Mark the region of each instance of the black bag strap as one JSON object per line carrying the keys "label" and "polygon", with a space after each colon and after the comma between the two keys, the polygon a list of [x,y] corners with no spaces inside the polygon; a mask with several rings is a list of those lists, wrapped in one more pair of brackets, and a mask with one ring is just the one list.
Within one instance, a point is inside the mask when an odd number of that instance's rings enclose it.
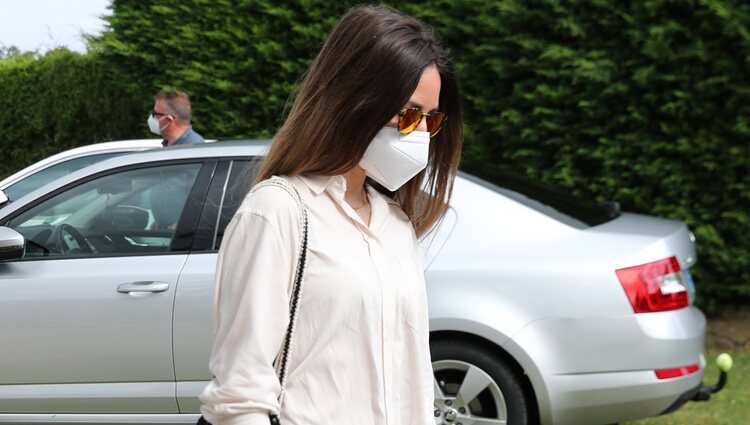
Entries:
{"label": "black bag strap", "polygon": [[[280,407],[283,402],[288,371],[288,361],[294,336],[297,321],[298,309],[303,287],[304,275],[307,257],[308,245],[308,226],[309,226],[307,209],[295,187],[285,179],[277,176],[274,176],[260,183],[253,188],[254,191],[261,187],[268,186],[276,186],[285,189],[296,201],[300,210],[300,217],[298,223],[300,231],[299,252],[299,256],[296,265],[293,287],[290,303],[290,320],[286,332],[283,346],[275,363],[277,372],[279,378],[281,389],[278,398]],[[278,423],[278,418],[271,414],[271,424]]]}
{"label": "black bag strap", "polygon": [[[298,308],[302,293],[304,273],[306,263],[308,247],[308,214],[305,205],[295,187],[284,178],[274,176],[254,186],[252,192],[261,187],[272,185],[284,188],[296,201],[300,209],[300,216],[298,224],[300,230],[299,255],[295,270],[292,294],[290,301],[290,320],[286,332],[282,349],[275,362],[275,367],[280,383],[280,393],[278,397],[279,406],[283,403],[288,367],[288,360],[292,345],[297,318]],[[279,415],[269,415],[270,425],[280,425]],[[211,425],[202,415],[196,425]]]}

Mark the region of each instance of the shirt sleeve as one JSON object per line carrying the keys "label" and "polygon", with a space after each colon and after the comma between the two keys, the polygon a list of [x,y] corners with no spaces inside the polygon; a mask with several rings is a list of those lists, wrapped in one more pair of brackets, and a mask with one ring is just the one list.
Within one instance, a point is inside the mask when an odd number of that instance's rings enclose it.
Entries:
{"label": "shirt sleeve", "polygon": [[279,213],[279,203],[276,204],[276,214],[265,214],[259,210],[241,209],[228,225],[218,256],[215,285],[215,340],[208,367],[215,377],[200,396],[202,402],[201,413],[213,424],[243,425],[268,424],[268,414],[279,412],[278,397],[280,386],[273,363],[280,350],[289,320],[289,303],[293,273],[297,258],[296,243],[297,239],[295,205],[286,205],[292,198],[284,192]]}

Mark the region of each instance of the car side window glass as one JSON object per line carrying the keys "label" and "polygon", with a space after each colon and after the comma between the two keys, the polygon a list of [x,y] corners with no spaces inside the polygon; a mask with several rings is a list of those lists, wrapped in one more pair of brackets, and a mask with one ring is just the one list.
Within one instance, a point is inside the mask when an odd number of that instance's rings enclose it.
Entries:
{"label": "car side window glass", "polygon": [[130,255],[138,255],[168,252],[176,226],[202,164],[193,163],[145,168],[125,171],[100,177],[65,190],[33,207],[12,219],[8,225],[26,237],[27,245],[25,258]]}
{"label": "car side window glass", "polygon": [[218,250],[222,241],[225,228],[240,206],[251,187],[253,181],[257,173],[259,164],[259,159],[254,159],[247,161],[234,160],[232,163],[220,212],[214,245],[214,249]]}
{"label": "car side window glass", "polygon": [[120,155],[128,152],[113,152],[76,158],[55,164],[28,176],[10,185],[4,189],[7,196],[12,200],[16,200],[50,182],[95,163]]}

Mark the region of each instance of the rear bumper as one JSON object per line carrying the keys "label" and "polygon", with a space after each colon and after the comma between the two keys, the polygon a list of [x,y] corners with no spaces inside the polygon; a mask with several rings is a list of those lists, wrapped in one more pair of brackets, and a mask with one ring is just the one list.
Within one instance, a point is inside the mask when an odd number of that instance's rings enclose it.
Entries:
{"label": "rear bumper", "polygon": [[702,383],[697,386],[689,390],[684,393],[665,410],[661,413],[662,415],[666,414],[671,413],[677,410],[689,401],[693,400],[696,396],[703,385]]}
{"label": "rear bumper", "polygon": [[585,424],[598,425],[655,416],[665,413],[671,408],[676,409],[686,402],[681,399],[689,393],[694,393],[701,382],[702,370],[689,376],[670,380],[657,380],[653,371],[610,373],[583,375],[567,375],[553,377],[550,389],[557,393],[553,398],[553,424]]}
{"label": "rear bumper", "polygon": [[[678,402],[683,396],[701,385],[704,365],[702,359],[706,321],[701,311],[694,307],[667,312],[605,317],[559,318],[536,321],[517,334],[508,345],[508,351],[517,358],[533,359],[534,365],[523,365],[537,393],[542,422],[546,424],[593,424],[610,423],[658,415],[678,406]],[[701,367],[697,372],[674,379],[658,379],[653,370],[687,366],[697,364]],[[514,352],[521,349],[524,353],[517,357]]]}

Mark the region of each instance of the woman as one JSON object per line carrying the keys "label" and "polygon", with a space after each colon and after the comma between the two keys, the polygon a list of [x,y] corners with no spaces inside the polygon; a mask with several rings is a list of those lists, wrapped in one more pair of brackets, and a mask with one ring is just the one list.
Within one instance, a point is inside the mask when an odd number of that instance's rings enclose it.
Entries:
{"label": "woman", "polygon": [[[280,412],[281,424],[433,425],[433,381],[428,342],[428,320],[425,287],[417,240],[444,215],[460,155],[462,133],[458,89],[448,59],[426,24],[385,7],[358,7],[343,16],[331,33],[303,80],[288,117],[274,139],[272,147],[259,172],[258,181],[281,174],[296,188],[308,210],[310,229],[304,291],[301,298],[283,406],[278,404],[279,383],[273,366],[289,321],[289,299],[300,239],[298,205],[284,189],[268,185],[250,193],[228,227],[221,248],[217,272],[216,339],[209,366],[215,378],[201,395],[203,416],[214,424],[268,424],[268,415]],[[382,188],[366,184],[372,178]]]}

